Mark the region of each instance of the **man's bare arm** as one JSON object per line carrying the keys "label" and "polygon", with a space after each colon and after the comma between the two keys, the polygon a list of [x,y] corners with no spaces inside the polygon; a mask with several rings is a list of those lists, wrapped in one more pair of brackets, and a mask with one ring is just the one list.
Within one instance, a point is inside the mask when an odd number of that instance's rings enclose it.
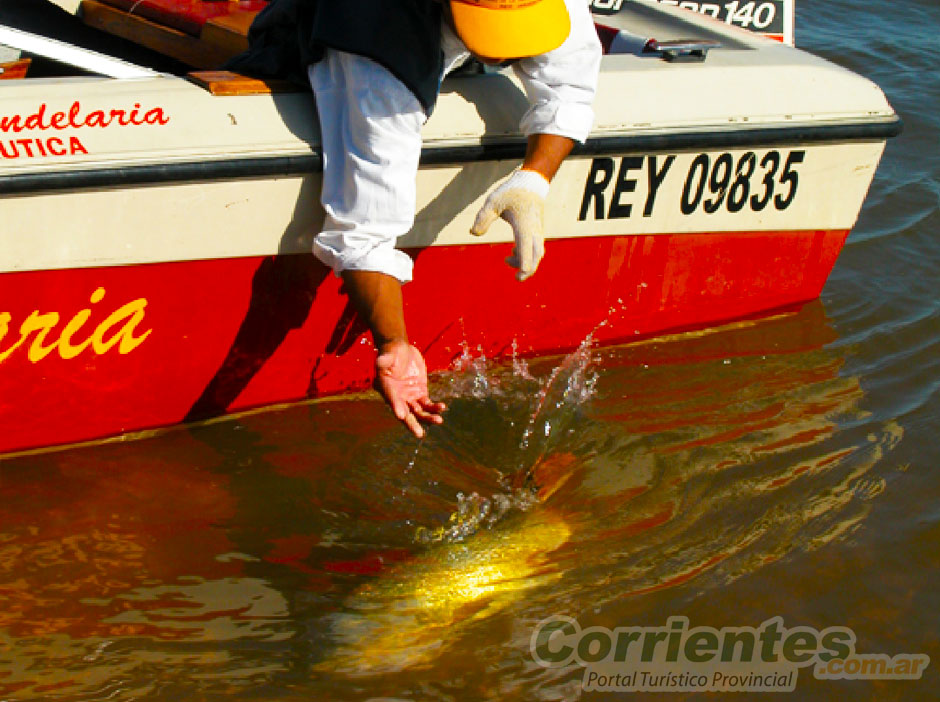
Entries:
{"label": "man's bare arm", "polygon": [[441,414],[446,408],[445,404],[432,401],[429,396],[426,366],[419,350],[409,343],[404,318],[401,284],[396,278],[379,272],[346,270],[342,275],[349,295],[371,330],[378,353],[376,361],[376,388],[389,404],[397,418],[419,438],[424,436],[423,422],[438,424],[444,422]]}
{"label": "man's bare arm", "polygon": [[538,172],[549,181],[553,179],[561,164],[571,151],[574,145],[574,141],[566,137],[550,134],[533,134],[528,137],[527,150],[522,169]]}

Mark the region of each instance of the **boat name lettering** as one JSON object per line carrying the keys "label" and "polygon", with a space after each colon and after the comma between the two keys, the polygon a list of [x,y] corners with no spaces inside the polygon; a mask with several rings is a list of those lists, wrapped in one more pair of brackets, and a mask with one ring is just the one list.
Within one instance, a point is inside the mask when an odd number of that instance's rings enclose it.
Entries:
{"label": "boat name lettering", "polygon": [[[116,347],[119,354],[127,354],[139,347],[151,334],[152,329],[140,332],[136,331],[144,318],[147,302],[146,298],[138,298],[118,308],[101,321],[91,331],[82,329],[92,316],[92,307],[82,309],[70,318],[60,330],[55,330],[60,321],[59,313],[34,311],[19,325],[19,338],[10,345],[3,344],[11,328],[12,315],[8,312],[0,312],[0,363],[4,362],[21,348],[26,348],[26,356],[31,363],[37,363],[56,351],[63,360],[71,360],[90,348],[96,355],[103,355]],[[99,287],[90,296],[90,305],[94,306],[104,298],[106,289]]]}
{"label": "boat name lettering", "polygon": [[170,119],[161,106],[144,110],[140,103],[134,103],[132,109],[84,110],[79,101],[74,101],[67,111],[54,111],[49,109],[46,103],[42,103],[36,110],[28,114],[0,115],[0,134],[19,134],[26,131],[24,138],[14,138],[0,139],[0,157],[7,159],[66,156],[90,153],[76,135],[41,136],[36,133],[50,130],[61,131],[92,128],[131,127],[150,125],[167,125]]}
{"label": "boat name lettering", "polygon": [[27,115],[17,114],[0,116],[0,132],[9,133],[19,133],[25,130],[38,130],[45,131],[51,129],[61,131],[68,129],[91,128],[105,128],[115,125],[122,126],[167,125],[170,119],[161,107],[154,107],[144,111],[140,103],[134,103],[134,107],[128,111],[124,109],[96,110],[85,112],[80,102],[76,100],[67,111],[50,111],[46,103],[42,103],[35,111]]}
{"label": "boat name lettering", "polygon": [[[713,215],[723,209],[730,213],[746,211],[760,212],[772,204],[779,212],[788,209],[796,197],[799,184],[798,165],[804,161],[806,151],[798,150],[783,153],[773,150],[760,154],[749,151],[736,157],[730,153],[710,154],[702,153],[695,156],[687,170],[678,203],[681,214],[688,216],[700,211]],[[676,155],[664,156],[624,156],[619,158],[601,157],[593,159],[586,179],[578,220],[624,219],[634,216],[634,205],[642,207],[642,217],[649,217],[653,215],[663,187],[677,159]],[[635,192],[645,173],[646,179],[645,199],[642,195],[632,203],[629,196]]]}

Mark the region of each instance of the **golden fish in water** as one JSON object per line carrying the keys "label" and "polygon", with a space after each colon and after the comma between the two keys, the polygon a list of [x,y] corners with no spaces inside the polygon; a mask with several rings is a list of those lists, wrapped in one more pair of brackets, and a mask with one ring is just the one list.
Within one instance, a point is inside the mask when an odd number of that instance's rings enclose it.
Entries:
{"label": "golden fish in water", "polygon": [[442,543],[434,547],[418,560],[397,566],[373,582],[357,590],[345,603],[345,610],[331,616],[331,638],[337,643],[334,653],[314,668],[318,671],[360,675],[392,672],[428,664],[458,635],[461,628],[472,622],[495,614],[533,588],[552,582],[562,575],[550,569],[545,556],[564,545],[569,539],[570,529],[557,515],[537,508],[531,512],[508,519],[489,530],[480,530],[461,543]]}

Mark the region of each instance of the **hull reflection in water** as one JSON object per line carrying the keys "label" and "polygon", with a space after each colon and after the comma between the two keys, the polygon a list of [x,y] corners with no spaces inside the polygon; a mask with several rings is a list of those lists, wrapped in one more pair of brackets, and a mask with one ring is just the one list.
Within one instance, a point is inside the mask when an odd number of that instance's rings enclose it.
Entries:
{"label": "hull reflection in water", "polygon": [[[686,334],[601,352],[599,388],[573,438],[565,437],[565,447],[577,457],[577,471],[553,498],[553,507],[569,519],[576,543],[605,545],[592,552],[591,561],[574,564],[578,591],[565,593],[577,612],[579,600],[623,612],[616,620],[641,612],[647,615],[657,599],[668,600],[667,590],[693,581],[697,592],[719,587],[801,551],[811,551],[852,534],[871,512],[871,499],[885,489],[886,479],[874,470],[901,438],[904,430],[895,422],[875,423],[863,407],[864,393],[857,377],[843,373],[844,357],[828,344],[835,338],[818,302],[796,313],[700,333]],[[641,595],[655,597],[632,604],[626,600]]]}
{"label": "hull reflection in water", "polygon": [[549,585],[562,575],[552,566],[548,556],[568,542],[570,530],[558,516],[544,510],[534,510],[488,529],[481,529],[463,542],[438,544],[417,561],[404,564],[357,590],[344,604],[342,611],[328,617],[336,649],[325,661],[316,666],[317,670],[357,675],[393,672],[429,664],[445,650],[448,641],[458,638],[463,626],[499,612],[534,588]]}

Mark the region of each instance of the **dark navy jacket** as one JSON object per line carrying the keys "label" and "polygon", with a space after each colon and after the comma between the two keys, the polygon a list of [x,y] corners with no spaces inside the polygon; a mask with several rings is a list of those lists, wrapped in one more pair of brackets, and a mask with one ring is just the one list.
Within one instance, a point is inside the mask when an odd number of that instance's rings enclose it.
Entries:
{"label": "dark navy jacket", "polygon": [[307,86],[306,67],[322,58],[324,46],[367,57],[384,66],[410,89],[429,113],[438,94],[442,65],[440,38],[441,5],[433,0],[273,0],[256,18],[249,31],[249,50],[228,62],[226,69],[265,78],[287,78]]}

